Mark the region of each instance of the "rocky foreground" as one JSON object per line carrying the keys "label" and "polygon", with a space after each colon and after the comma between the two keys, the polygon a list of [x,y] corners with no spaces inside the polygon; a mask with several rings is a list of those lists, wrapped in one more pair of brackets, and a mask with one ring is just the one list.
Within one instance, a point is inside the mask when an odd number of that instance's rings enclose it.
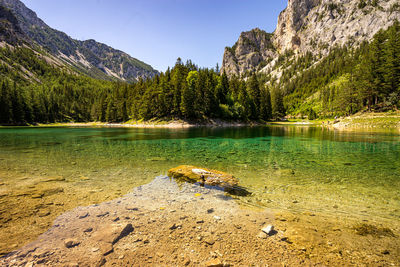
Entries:
{"label": "rocky foreground", "polygon": [[311,264],[311,262],[289,248],[289,244],[279,229],[275,230],[267,226],[273,223],[273,215],[267,211],[255,211],[242,209],[221,191],[190,184],[179,184],[167,177],[158,177],[151,183],[137,188],[131,193],[112,201],[86,207],[79,207],[58,217],[51,228],[34,242],[0,259],[0,266],[94,266],[163,265],[212,266],[245,265],[266,265],[272,263],[295,265]]}

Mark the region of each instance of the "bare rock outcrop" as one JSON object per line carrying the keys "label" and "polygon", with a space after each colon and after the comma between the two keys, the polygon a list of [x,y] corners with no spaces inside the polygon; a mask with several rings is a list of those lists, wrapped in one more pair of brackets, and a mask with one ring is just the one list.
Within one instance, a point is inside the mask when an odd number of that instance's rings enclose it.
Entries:
{"label": "bare rock outcrop", "polygon": [[[385,29],[392,25],[395,20],[400,20],[400,5],[397,0],[362,1],[358,0],[288,0],[288,7],[280,13],[276,29],[272,35],[258,29],[242,33],[237,43],[231,48],[226,48],[221,69],[229,75],[242,75],[249,71],[259,71],[270,72],[278,57],[288,51],[293,52],[296,56],[308,53],[326,55],[333,46],[348,44],[355,46],[366,40],[370,40],[381,29]],[[252,38],[252,36],[264,36],[268,38]]]}

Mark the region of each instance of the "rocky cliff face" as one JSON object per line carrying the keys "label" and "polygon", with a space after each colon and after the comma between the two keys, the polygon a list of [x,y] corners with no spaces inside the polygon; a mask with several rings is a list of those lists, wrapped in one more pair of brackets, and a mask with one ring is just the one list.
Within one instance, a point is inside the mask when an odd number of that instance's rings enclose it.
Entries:
{"label": "rocky cliff face", "polygon": [[253,47],[261,47],[264,43],[255,38],[253,43],[249,44],[242,41],[242,36],[254,31],[243,33],[233,48],[226,48],[225,51],[221,70],[230,75],[235,74],[243,74],[247,71],[262,70],[268,72],[273,66],[277,57],[287,51],[292,51],[296,54],[304,54],[308,52],[315,54],[327,54],[330,48],[336,45],[350,44],[356,45],[365,40],[369,40],[381,29],[385,29],[396,20],[400,20],[400,3],[396,0],[289,0],[287,8],[279,14],[278,23],[276,29],[269,39],[269,45],[255,54]]}
{"label": "rocky cliff face", "polygon": [[37,17],[36,13],[26,7],[23,3],[18,0],[0,0],[0,5],[11,10],[17,19],[21,30],[27,36],[33,41],[48,50],[51,54],[55,56],[84,73],[96,78],[107,79],[116,79],[131,82],[133,82],[140,78],[152,77],[158,74],[151,66],[123,52],[93,40],[82,41],[74,40],[66,34],[51,28],[47,25],[39,18]]}
{"label": "rocky cliff face", "polygon": [[12,44],[16,44],[21,42],[21,41],[24,37],[21,29],[18,23],[17,19],[10,10],[2,6],[0,6],[0,41],[3,41]]}
{"label": "rocky cliff face", "polygon": [[227,74],[232,74],[239,75],[249,70],[253,70],[260,66],[266,65],[277,55],[271,38],[272,34],[267,33],[257,28],[250,31],[242,33],[233,47],[226,47],[223,60],[222,71],[226,71]]}

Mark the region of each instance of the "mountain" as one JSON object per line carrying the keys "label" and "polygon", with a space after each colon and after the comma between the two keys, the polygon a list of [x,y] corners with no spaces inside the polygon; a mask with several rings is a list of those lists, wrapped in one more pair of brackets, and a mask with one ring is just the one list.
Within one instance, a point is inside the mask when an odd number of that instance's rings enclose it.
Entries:
{"label": "mountain", "polygon": [[[225,47],[221,71],[225,71],[229,75],[242,75],[254,71],[260,71],[266,73],[273,72],[279,57],[291,53],[296,56],[305,55],[310,52],[313,56],[321,55],[326,56],[333,47],[348,44],[359,46],[364,40],[370,40],[381,29],[385,29],[392,25],[395,20],[400,20],[400,5],[398,0],[289,0],[287,8],[280,13],[276,29],[272,35],[259,29],[243,32],[233,47]],[[274,75],[279,78],[281,71],[275,71]]]}
{"label": "mountain", "polygon": [[19,26],[17,19],[10,10],[2,6],[0,6],[0,41],[3,41],[11,44],[15,44],[19,42],[23,38],[23,34],[21,29]]}
{"label": "mountain", "polygon": [[[81,41],[73,39],[63,32],[53,29],[37,17],[36,13],[28,8],[20,0],[0,0],[1,11],[0,15],[9,17],[12,19],[7,21],[7,25],[0,24],[0,29],[7,29],[20,35],[20,37],[23,35],[30,40],[44,48],[52,55],[77,70],[94,78],[110,80],[118,80],[130,82],[134,82],[141,78],[151,78],[158,74],[151,66],[121,51],[101,43],[91,40]],[[12,13],[12,18],[8,15],[5,13]],[[4,37],[8,34],[0,34]],[[8,8],[11,12],[7,11]]]}

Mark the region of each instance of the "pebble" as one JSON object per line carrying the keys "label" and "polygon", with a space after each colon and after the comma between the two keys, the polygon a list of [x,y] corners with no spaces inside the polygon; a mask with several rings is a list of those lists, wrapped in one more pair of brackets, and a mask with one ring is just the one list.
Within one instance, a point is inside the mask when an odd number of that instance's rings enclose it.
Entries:
{"label": "pebble", "polygon": [[215,242],[213,239],[209,238],[208,238],[204,240],[205,243],[209,245],[213,245]]}
{"label": "pebble", "polygon": [[108,210],[107,212],[103,212],[95,216],[98,217],[103,217],[109,215],[109,214]]}
{"label": "pebble", "polygon": [[90,228],[86,228],[83,232],[87,233],[88,232],[92,232],[93,228],[89,227]]}
{"label": "pebble", "polygon": [[274,231],[274,226],[272,225],[268,225],[260,230],[263,230],[261,231],[269,235]]}
{"label": "pebble", "polygon": [[264,232],[263,231],[259,232],[259,234],[257,236],[257,237],[263,239],[265,239],[269,236]]}
{"label": "pebble", "polygon": [[178,229],[182,228],[182,225],[181,224],[172,224],[169,228],[170,230],[174,230],[180,228]]}
{"label": "pebble", "polygon": [[214,216],[213,218],[218,221],[219,220],[221,220],[221,217],[219,216]]}
{"label": "pebble", "polygon": [[223,265],[223,264],[220,259],[216,258],[215,258],[213,259],[212,259],[206,262],[205,265],[205,266],[210,267],[222,267]]}
{"label": "pebble", "polygon": [[189,257],[185,255],[184,260],[184,264],[185,266],[189,265],[191,261]]}
{"label": "pebble", "polygon": [[241,229],[242,227],[240,225],[236,224],[234,224],[234,227],[237,229]]}
{"label": "pebble", "polygon": [[41,198],[45,195],[42,193],[38,194],[34,194],[30,197],[32,198],[35,199]]}
{"label": "pebble", "polygon": [[73,239],[66,239],[64,242],[65,247],[67,248],[71,248],[79,245],[80,243],[80,242]]}
{"label": "pebble", "polygon": [[137,211],[140,210],[136,207],[131,207],[129,206],[124,209],[128,210],[133,211]]}
{"label": "pebble", "polygon": [[84,212],[79,215],[79,219],[81,219],[85,218],[89,216],[89,213],[88,212]]}

